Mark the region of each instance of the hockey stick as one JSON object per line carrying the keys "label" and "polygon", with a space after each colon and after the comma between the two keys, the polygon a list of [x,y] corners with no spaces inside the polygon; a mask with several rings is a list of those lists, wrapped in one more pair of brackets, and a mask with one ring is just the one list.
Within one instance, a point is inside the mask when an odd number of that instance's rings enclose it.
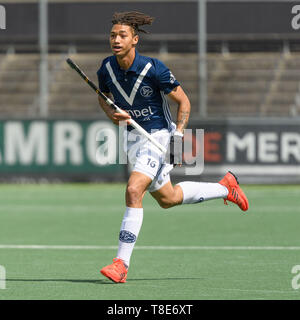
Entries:
{"label": "hockey stick", "polygon": [[[119,108],[115,103],[99,90],[95,84],[91,81],[79,67],[76,63],[74,63],[69,57],[66,61],[72,69],[74,69],[87,83],[101,98],[103,98],[106,103],[113,108],[119,113],[121,113],[125,114],[126,112]],[[132,119],[129,119],[130,123],[130,125],[134,127],[139,133],[143,135],[150,141],[161,151],[165,154],[167,153],[167,149],[163,146],[155,139],[145,130],[137,123]]]}

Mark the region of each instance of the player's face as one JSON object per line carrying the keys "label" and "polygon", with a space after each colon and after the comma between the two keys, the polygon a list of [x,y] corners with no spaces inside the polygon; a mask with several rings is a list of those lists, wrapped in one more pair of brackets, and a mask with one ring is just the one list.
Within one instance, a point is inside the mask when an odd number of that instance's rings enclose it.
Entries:
{"label": "player's face", "polygon": [[121,57],[126,55],[131,50],[135,47],[138,41],[138,35],[134,35],[134,33],[132,27],[126,25],[116,24],[112,27],[110,35],[110,44],[113,54]]}

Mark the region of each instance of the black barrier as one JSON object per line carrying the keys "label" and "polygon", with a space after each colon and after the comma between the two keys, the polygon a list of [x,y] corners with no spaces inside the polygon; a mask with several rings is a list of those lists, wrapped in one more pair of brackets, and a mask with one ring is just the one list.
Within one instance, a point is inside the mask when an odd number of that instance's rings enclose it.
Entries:
{"label": "black barrier", "polygon": [[[52,44],[71,45],[69,44],[83,45],[87,43],[97,43],[105,41],[111,25],[111,15],[116,11],[140,10],[156,17],[154,24],[149,29],[152,34],[144,38],[152,41],[171,40],[197,40],[197,1],[177,1],[173,2],[167,1],[153,2],[149,1],[119,2],[83,2],[49,3],[49,39]],[[207,1],[207,31],[209,40],[224,40],[237,39],[242,40],[249,39],[298,39],[300,30],[300,10],[299,3],[292,1],[261,1],[245,1],[241,2],[231,1]],[[9,45],[30,43],[38,46],[38,3],[5,3],[7,26],[6,30],[0,30],[0,43]]]}

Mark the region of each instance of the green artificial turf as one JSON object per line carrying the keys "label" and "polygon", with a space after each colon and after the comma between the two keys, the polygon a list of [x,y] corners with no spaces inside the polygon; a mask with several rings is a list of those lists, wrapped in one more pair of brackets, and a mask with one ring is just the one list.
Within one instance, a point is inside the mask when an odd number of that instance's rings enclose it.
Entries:
{"label": "green artificial turf", "polygon": [[[242,186],[249,199],[250,209],[246,214],[233,204],[224,207],[222,199],[197,204],[181,206],[165,210],[161,208],[149,194],[145,195],[143,225],[132,258],[126,284],[115,284],[101,275],[98,271],[104,266],[111,263],[117,252],[118,235],[124,210],[124,198],[125,184],[71,184],[51,185],[0,185],[0,251],[0,264],[6,268],[6,289],[0,289],[0,300],[12,299],[46,299],[155,300],[183,299],[188,300],[215,299],[300,299],[300,291],[292,288],[292,280],[295,275],[291,271],[294,265],[300,265],[300,211],[299,204],[300,186]],[[8,245],[25,245],[30,247],[9,248]],[[103,246],[97,249],[84,246]],[[46,246],[34,249],[32,245]]]}

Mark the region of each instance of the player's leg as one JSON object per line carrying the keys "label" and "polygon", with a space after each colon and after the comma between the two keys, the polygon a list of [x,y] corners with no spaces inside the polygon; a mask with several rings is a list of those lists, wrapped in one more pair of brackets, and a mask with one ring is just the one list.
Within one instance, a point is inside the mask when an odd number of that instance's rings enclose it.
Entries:
{"label": "player's leg", "polygon": [[120,259],[129,267],[131,255],[139,233],[142,225],[143,218],[143,214],[142,201],[145,193],[148,187],[152,180],[147,176],[139,172],[133,171],[130,176],[127,186],[126,191],[126,207],[125,211],[121,225],[119,237],[119,246],[118,251],[117,258]]}
{"label": "player's leg", "polygon": [[127,185],[125,199],[126,197],[126,207],[121,226],[119,236],[119,244],[117,256],[114,260],[113,264],[105,267],[101,270],[101,273],[110,279],[116,282],[126,282],[127,272],[130,262],[131,255],[142,225],[143,217],[142,201],[145,193],[152,179],[146,175],[140,172],[133,171],[130,176]]}
{"label": "player's leg", "polygon": [[198,203],[209,200],[223,198],[226,204],[226,200],[230,201],[238,205],[242,211],[247,211],[249,206],[247,198],[239,185],[237,178],[229,171],[220,182],[216,183],[187,181],[181,182],[174,186],[169,181],[160,188],[157,188],[157,184],[153,180],[151,194],[163,208],[169,208],[176,205]]}
{"label": "player's leg", "polygon": [[173,186],[171,182],[169,180],[166,184],[159,189],[155,191],[150,192],[151,196],[155,199],[162,208],[169,208],[177,205],[182,204],[183,196],[182,188],[181,187],[177,185]]}
{"label": "player's leg", "polygon": [[140,172],[134,171],[131,174],[127,184],[126,191],[126,205],[127,207],[136,208],[142,208],[142,200],[146,191],[152,180],[150,177]]}
{"label": "player's leg", "polygon": [[[142,226],[143,216],[142,200],[147,189],[156,175],[160,167],[161,161],[161,156],[150,142],[142,138],[133,129],[125,139],[127,142],[127,154],[129,161],[133,166],[133,169],[126,188],[126,207],[119,236],[119,247],[117,256],[114,263],[102,269],[101,273],[116,282],[126,282],[127,270],[130,263],[130,258],[141,227]],[[163,138],[165,145],[168,143],[169,133],[166,129],[162,133],[158,132],[154,133],[155,136],[161,134]]]}
{"label": "player's leg", "polygon": [[218,183],[198,182],[188,181],[182,182],[178,184],[173,186],[170,181],[161,188],[151,193],[151,194],[163,208],[169,208],[180,204],[197,203],[213,199],[223,198],[227,198],[228,191],[226,187]]}

